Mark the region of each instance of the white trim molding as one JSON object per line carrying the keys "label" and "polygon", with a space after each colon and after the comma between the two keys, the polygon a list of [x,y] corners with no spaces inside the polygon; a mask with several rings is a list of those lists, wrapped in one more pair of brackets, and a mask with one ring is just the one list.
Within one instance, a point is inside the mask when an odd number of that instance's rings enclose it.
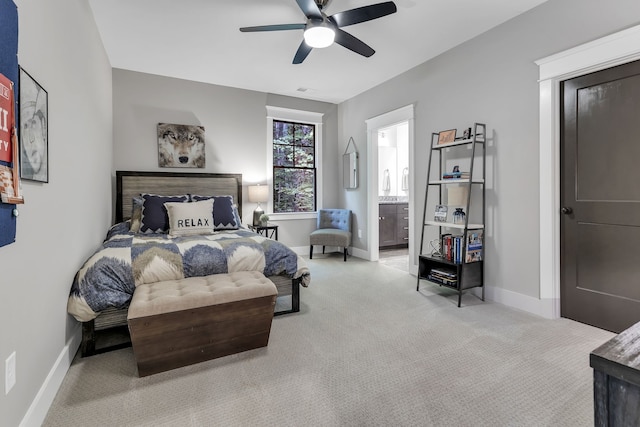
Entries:
{"label": "white trim molding", "polygon": [[[323,195],[322,162],[323,130],[323,113],[305,111],[272,106],[266,106],[267,112],[267,142],[266,146],[267,152],[267,184],[269,187],[269,200],[267,203],[267,210],[271,212],[269,215],[272,220],[311,219],[317,218],[317,210],[322,208]],[[273,213],[273,119],[316,125],[315,137],[316,187],[316,211],[312,212],[278,213]]]}
{"label": "white trim molding", "polygon": [[547,318],[560,318],[560,169],[559,92],[560,82],[564,80],[640,59],[640,25],[638,25],[596,40],[541,59],[535,62],[539,67],[540,120],[539,127],[540,218],[540,301],[547,307],[540,311]]}

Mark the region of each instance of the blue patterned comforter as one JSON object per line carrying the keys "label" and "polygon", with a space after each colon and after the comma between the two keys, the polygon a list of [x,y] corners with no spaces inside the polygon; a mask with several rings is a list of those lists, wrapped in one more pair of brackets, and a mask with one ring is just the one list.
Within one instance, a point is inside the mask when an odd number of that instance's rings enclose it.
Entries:
{"label": "blue patterned comforter", "polygon": [[307,286],[311,278],[305,262],[287,246],[245,229],[220,231],[210,235],[171,237],[167,234],[135,234],[129,232],[129,222],[122,222],[111,227],[103,244],[84,264],[74,278],[68,302],[68,312],[79,321],[88,321],[96,317],[103,310],[110,307],[122,308],[128,304],[137,285],[175,279],[239,271],[261,271],[265,276],[280,275],[302,279],[301,284]]}

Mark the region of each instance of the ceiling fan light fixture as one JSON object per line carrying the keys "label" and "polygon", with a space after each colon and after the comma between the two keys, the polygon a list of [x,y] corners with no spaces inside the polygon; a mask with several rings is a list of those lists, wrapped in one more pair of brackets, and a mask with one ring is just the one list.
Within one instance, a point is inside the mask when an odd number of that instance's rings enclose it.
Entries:
{"label": "ceiling fan light fixture", "polygon": [[318,25],[312,26],[308,26],[305,30],[303,35],[305,41],[310,47],[315,48],[324,48],[329,46],[334,43],[335,35],[335,31],[324,23]]}

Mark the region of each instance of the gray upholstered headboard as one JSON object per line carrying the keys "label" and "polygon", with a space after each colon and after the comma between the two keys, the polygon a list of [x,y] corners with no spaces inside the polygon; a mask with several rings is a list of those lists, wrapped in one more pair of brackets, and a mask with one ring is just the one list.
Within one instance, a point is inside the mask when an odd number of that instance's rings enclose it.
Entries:
{"label": "gray upholstered headboard", "polygon": [[132,198],[142,193],[166,195],[188,194],[211,195],[232,195],[238,207],[239,214],[242,215],[242,174],[191,173],[171,172],[150,172],[116,171],[116,223],[130,218],[132,209]]}

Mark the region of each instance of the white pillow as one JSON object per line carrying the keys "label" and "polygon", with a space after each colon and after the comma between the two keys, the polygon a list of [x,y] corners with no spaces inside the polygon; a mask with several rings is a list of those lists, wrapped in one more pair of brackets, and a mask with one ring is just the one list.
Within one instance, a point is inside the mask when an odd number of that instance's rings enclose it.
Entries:
{"label": "white pillow", "polygon": [[201,201],[188,203],[174,202],[167,202],[163,204],[167,210],[169,221],[169,235],[173,237],[203,234],[213,234],[214,230],[213,217],[213,210],[214,198]]}

